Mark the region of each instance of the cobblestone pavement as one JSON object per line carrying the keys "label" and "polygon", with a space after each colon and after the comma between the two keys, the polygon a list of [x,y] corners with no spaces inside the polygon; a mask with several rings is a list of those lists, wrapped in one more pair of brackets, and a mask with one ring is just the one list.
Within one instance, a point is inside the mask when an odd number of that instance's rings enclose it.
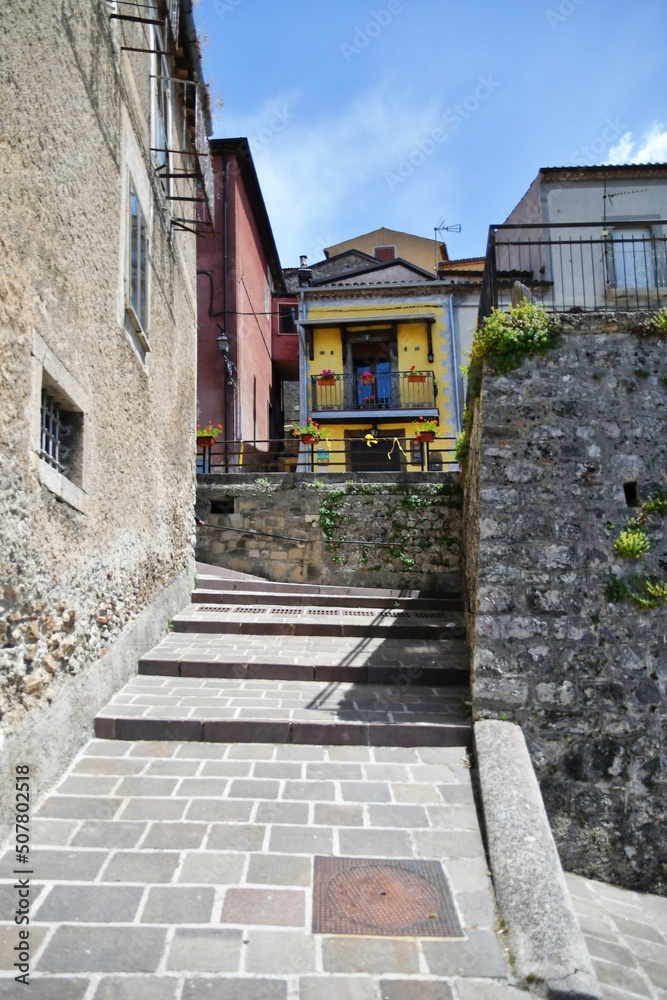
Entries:
{"label": "cobblestone pavement", "polygon": [[667,898],[629,891],[568,874],[566,879],[574,905],[602,991],[604,1000],[634,1000],[639,997],[654,1000],[667,1000]]}
{"label": "cobblestone pavement", "polygon": [[[393,748],[125,742],[94,740],[84,748],[54,792],[43,801],[32,822],[31,1000],[269,1000],[487,1000],[525,996],[511,987],[481,840],[465,753],[462,748]],[[341,936],[311,933],[313,868],[315,855],[394,859],[433,859],[442,861],[465,937],[440,938]],[[17,894],[10,881],[2,886],[0,998],[29,995],[18,991],[11,972],[18,928],[11,922]],[[11,879],[15,852],[7,850],[2,859],[2,878]]]}

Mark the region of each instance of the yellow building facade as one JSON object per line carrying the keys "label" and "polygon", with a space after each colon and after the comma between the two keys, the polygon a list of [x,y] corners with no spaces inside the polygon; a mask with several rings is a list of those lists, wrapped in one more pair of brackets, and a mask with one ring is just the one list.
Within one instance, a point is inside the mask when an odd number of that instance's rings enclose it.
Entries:
{"label": "yellow building facade", "polygon": [[[311,420],[318,425],[319,440],[303,442],[300,465],[318,472],[445,471],[456,467],[453,458],[454,437],[459,428],[460,396],[455,342],[452,338],[452,308],[448,288],[416,269],[397,262],[393,267],[370,268],[360,275],[345,275],[342,280],[301,286],[300,304],[302,428]],[[429,426],[436,437],[429,441]]]}

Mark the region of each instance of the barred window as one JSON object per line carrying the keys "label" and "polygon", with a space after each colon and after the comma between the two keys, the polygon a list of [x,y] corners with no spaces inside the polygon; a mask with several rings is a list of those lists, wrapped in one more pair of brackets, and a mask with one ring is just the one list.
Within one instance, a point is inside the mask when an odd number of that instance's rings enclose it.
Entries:
{"label": "barred window", "polygon": [[74,482],[79,484],[81,477],[81,441],[83,421],[83,413],[68,409],[48,389],[43,387],[41,398],[40,443],[40,457],[55,470]]}

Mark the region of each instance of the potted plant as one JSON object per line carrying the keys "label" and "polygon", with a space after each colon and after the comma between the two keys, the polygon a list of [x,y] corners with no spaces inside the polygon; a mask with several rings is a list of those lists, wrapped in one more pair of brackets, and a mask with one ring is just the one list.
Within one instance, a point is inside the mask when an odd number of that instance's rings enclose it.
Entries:
{"label": "potted plant", "polygon": [[376,402],[376,397],[373,393],[369,395],[364,397],[362,401],[364,408],[374,409],[376,406],[377,400]]}
{"label": "potted plant", "polygon": [[433,441],[436,435],[438,428],[438,421],[436,420],[419,417],[414,424],[415,440],[421,443],[429,443]]}
{"label": "potted plant", "polygon": [[416,373],[414,364],[410,369],[408,375],[408,382],[421,383],[425,382],[426,378],[426,373]]}
{"label": "potted plant", "polygon": [[197,444],[201,447],[211,447],[223,429],[221,424],[214,426],[210,420],[204,427],[197,423]]}
{"label": "potted plant", "polygon": [[375,380],[374,373],[370,370],[364,370],[360,375],[360,379],[363,384],[373,384]]}
{"label": "potted plant", "polygon": [[329,369],[323,369],[319,376],[317,380],[319,385],[333,386],[336,384],[336,380],[335,375],[333,371]]}
{"label": "potted plant", "polygon": [[309,421],[306,425],[298,426],[294,427],[293,432],[293,436],[300,437],[303,443],[310,444],[314,444],[321,440],[327,440],[330,436],[330,430],[320,427],[319,423],[315,422],[311,417]]}

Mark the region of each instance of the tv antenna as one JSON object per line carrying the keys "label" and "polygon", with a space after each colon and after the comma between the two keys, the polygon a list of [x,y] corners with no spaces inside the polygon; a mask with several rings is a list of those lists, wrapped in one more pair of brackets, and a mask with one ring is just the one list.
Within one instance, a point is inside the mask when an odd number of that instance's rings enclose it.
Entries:
{"label": "tv antenna", "polygon": [[444,218],[441,218],[434,228],[434,269],[437,274],[438,266],[438,236],[439,234],[442,241],[442,234],[445,232],[461,233],[461,224],[445,225]]}

